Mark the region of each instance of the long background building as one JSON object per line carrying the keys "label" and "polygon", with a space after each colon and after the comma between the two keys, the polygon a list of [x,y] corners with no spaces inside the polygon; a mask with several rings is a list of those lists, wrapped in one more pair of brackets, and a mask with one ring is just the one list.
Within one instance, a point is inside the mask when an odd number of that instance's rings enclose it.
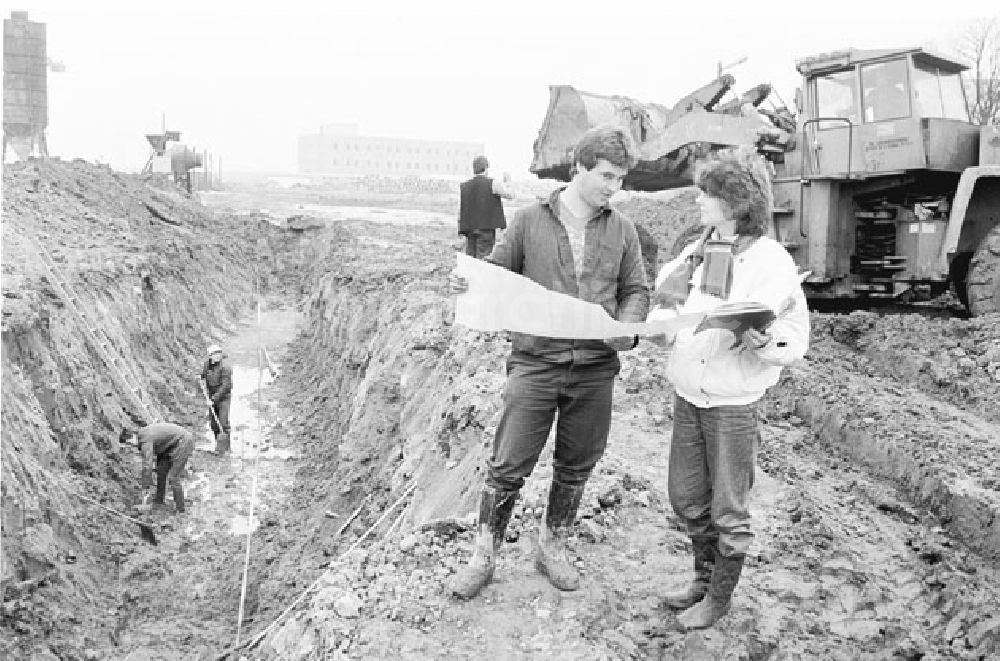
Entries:
{"label": "long background building", "polygon": [[320,133],[299,136],[298,155],[299,172],[303,174],[340,176],[377,175],[392,177],[412,176],[442,178],[467,178],[472,176],[472,160],[476,156],[484,153],[484,144],[476,143],[367,136],[358,134],[357,124],[329,124],[321,127]]}

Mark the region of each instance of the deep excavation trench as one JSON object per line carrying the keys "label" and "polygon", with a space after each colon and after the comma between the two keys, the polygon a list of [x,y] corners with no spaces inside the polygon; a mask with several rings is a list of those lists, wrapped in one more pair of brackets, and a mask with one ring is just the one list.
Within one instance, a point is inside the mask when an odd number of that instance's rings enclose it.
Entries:
{"label": "deep excavation trench", "polygon": [[[665,477],[672,406],[662,350],[645,343],[622,358],[609,451],[588,487],[573,544],[585,582],[577,593],[558,593],[532,569],[531,548],[552,466],[545,457],[523,491],[493,585],[471,603],[455,602],[443,590],[448,577],[468,556],[471,518],[499,408],[508,343],[503,336],[455,328],[444,282],[457,246],[451,219],[389,209],[381,214],[339,213],[326,228],[299,236],[280,231],[259,216],[211,213],[165,190],[76,162],[44,171],[16,170],[4,177],[4,295],[3,377],[3,603],[0,654],[6,658],[251,659],[390,658],[988,658],[1000,652],[1000,581],[997,570],[997,464],[1000,337],[996,320],[928,320],[916,315],[813,315],[813,346],[807,360],[791,369],[766,400],[754,505],[758,537],[730,615],[712,631],[682,634],[658,603],[665,586],[682,578],[689,566],[685,539],[667,503]],[[127,408],[37,273],[19,266],[10,220],[53,239],[73,267],[73,282],[113,329],[108,335],[143,369],[160,411],[201,430],[205,426],[192,379],[208,339],[221,341],[236,364],[242,386],[236,444],[248,458],[222,461],[196,451],[189,486],[194,499],[189,516],[154,519],[160,546],[144,545],[132,526],[103,516],[67,494],[71,485],[122,509],[138,501],[136,456],[115,444]],[[276,379],[267,373],[257,399],[255,281],[264,289],[263,341],[278,368]],[[246,530],[253,531],[240,650],[226,650],[234,641]],[[256,519],[247,522],[253,451],[261,451]],[[267,207],[269,190],[243,191],[248,209]],[[642,200],[632,206],[646,223],[662,208]],[[141,199],[178,224],[156,220]]]}

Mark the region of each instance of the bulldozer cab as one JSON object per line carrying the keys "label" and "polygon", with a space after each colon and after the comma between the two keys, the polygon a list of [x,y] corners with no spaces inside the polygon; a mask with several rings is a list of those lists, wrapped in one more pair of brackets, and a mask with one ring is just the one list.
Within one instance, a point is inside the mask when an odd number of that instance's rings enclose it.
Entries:
{"label": "bulldozer cab", "polygon": [[797,145],[774,180],[776,213],[774,231],[802,268],[813,274],[804,283],[811,298],[894,298],[917,300],[936,297],[951,287],[973,315],[1000,310],[1000,267],[993,255],[1000,256],[1000,151],[995,128],[970,123],[961,75],[966,65],[920,48],[876,50],[849,49],[798,60],[795,65],[803,77]]}
{"label": "bulldozer cab", "polygon": [[925,168],[958,171],[976,163],[978,128],[969,123],[961,75],[967,66],[919,48],[864,50],[851,49],[798,60],[797,69],[804,75],[805,101],[803,128],[807,147],[803,167],[805,176],[828,176],[854,178]]}

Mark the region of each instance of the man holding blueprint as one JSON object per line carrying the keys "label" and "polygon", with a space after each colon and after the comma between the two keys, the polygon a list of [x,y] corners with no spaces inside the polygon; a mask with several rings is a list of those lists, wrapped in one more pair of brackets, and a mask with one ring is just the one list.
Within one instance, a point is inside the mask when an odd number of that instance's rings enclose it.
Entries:
{"label": "man holding blueprint", "polygon": [[[559,590],[577,590],[580,579],[565,546],[588,478],[604,452],[609,432],[614,379],[620,368],[617,352],[635,348],[639,331],[627,332],[645,320],[649,303],[649,291],[635,226],[608,205],[612,195],[619,190],[629,168],[635,165],[635,148],[628,133],[617,127],[595,127],[582,136],[575,149],[573,178],[567,186],[517,212],[486,262],[518,275],[525,289],[506,292],[504,315],[525,312],[512,339],[502,411],[481,496],[476,540],[471,561],[454,578],[451,589],[459,598],[471,598],[492,580],[495,561],[518,494],[543,449],[553,422],[557,420],[552,482],[536,549],[536,566]],[[567,307],[565,313],[571,317],[569,331],[545,335],[531,333],[553,327],[532,303],[533,291],[564,294],[581,308],[581,317]],[[449,282],[452,293],[468,292],[471,278],[463,277],[461,267],[451,274]],[[474,313],[489,316],[488,296],[475,297],[482,307]],[[482,262],[466,268],[493,268]],[[457,309],[457,322],[464,312]],[[496,328],[510,327],[499,322]]]}

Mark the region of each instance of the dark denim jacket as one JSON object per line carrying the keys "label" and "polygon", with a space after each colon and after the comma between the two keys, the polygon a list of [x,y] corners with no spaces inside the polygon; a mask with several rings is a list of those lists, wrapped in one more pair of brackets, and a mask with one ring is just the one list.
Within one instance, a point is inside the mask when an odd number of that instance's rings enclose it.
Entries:
{"label": "dark denim jacket", "polygon": [[[613,209],[605,207],[587,224],[585,232],[584,266],[578,287],[573,254],[565,228],[558,218],[558,198],[563,189],[558,189],[549,197],[517,211],[487,261],[522,275],[549,289],[600,305],[616,320],[630,322],[646,320],[649,303],[649,291],[637,232],[632,222]],[[559,339],[512,333],[513,351],[530,354],[548,362],[598,363],[616,358],[616,352],[603,341]]]}

